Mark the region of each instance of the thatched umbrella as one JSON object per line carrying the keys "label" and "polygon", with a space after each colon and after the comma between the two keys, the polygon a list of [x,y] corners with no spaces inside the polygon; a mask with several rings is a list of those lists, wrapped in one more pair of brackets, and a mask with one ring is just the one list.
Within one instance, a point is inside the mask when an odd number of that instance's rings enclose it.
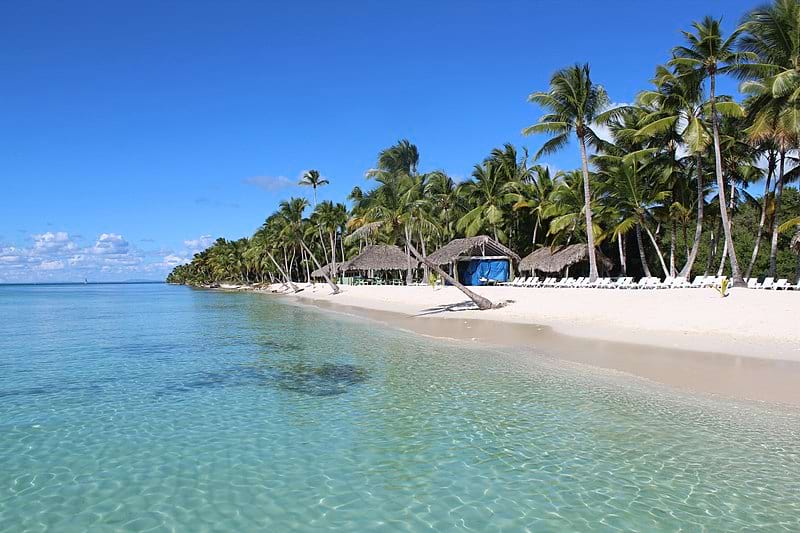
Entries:
{"label": "thatched umbrella", "polygon": [[507,257],[516,261],[520,261],[520,257],[514,252],[503,245],[487,236],[477,236],[465,238],[454,239],[428,256],[427,259],[434,264],[441,265],[449,264],[463,256],[492,256]]}
{"label": "thatched umbrella", "polygon": [[330,276],[335,276],[347,270],[348,260],[343,263],[336,263],[336,272],[331,272],[332,268],[330,263],[325,265],[320,268],[314,270],[309,274],[313,278],[323,278],[327,274]]}
{"label": "thatched umbrella", "polygon": [[[392,245],[369,245],[356,257],[349,261],[342,271],[369,271],[404,270],[408,268],[408,257],[399,247]],[[417,261],[412,261],[411,268],[417,268]]]}
{"label": "thatched umbrella", "polygon": [[[584,244],[575,244],[556,248],[547,247],[539,248],[521,260],[519,267],[520,271],[560,272],[569,266],[583,262],[588,260],[588,245]],[[613,262],[597,250],[596,256],[599,263],[608,271],[613,267]]]}

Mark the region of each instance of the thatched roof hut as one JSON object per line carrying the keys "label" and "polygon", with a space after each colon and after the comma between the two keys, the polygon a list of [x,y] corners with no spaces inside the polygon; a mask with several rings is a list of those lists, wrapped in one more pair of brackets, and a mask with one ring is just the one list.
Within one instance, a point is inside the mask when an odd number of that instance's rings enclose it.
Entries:
{"label": "thatched roof hut", "polygon": [[[519,267],[520,271],[559,272],[572,265],[588,261],[588,244],[574,244],[555,248],[547,247],[539,248],[521,260]],[[597,249],[596,256],[599,265],[607,271],[612,269],[614,263]]]}
{"label": "thatched roof hut", "polygon": [[337,262],[336,267],[336,272],[331,274],[331,264],[329,263],[325,265],[320,268],[313,270],[310,274],[312,278],[323,278],[324,276],[323,271],[329,275],[338,275],[347,270],[347,268],[349,261],[342,262],[344,263]]}
{"label": "thatched roof hut", "polygon": [[[366,271],[375,270],[379,271],[392,270],[406,270],[408,267],[408,257],[399,247],[392,245],[369,245],[358,256],[350,260],[343,270],[350,271]],[[417,268],[418,262],[412,258],[411,263],[411,268]]]}
{"label": "thatched roof hut", "polygon": [[515,261],[520,261],[520,257],[514,252],[503,245],[487,236],[477,236],[465,238],[455,239],[434,252],[426,258],[438,265],[443,265],[452,263],[462,257],[500,257],[512,259]]}

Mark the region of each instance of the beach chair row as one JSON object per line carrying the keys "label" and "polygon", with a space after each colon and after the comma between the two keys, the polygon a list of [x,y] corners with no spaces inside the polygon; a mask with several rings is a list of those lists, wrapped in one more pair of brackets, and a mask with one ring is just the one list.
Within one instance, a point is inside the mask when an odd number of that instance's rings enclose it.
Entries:
{"label": "beach chair row", "polygon": [[656,277],[645,277],[635,282],[632,277],[624,277],[612,278],[604,277],[592,282],[586,277],[571,278],[573,277],[562,278],[548,277],[543,279],[538,277],[517,277],[514,281],[501,284],[507,286],[528,287],[563,288],[590,288],[646,290],[653,289],[698,288],[720,287],[725,277],[709,276],[697,276],[691,283],[684,277],[668,277],[663,281]]}
{"label": "beach chair row", "polygon": [[[521,287],[576,288],[640,289],[713,288],[719,288],[727,278],[723,276],[697,276],[690,283],[686,277],[668,277],[663,281],[657,277],[645,277],[635,282],[632,277],[600,278],[593,282],[587,277],[571,278],[573,277],[561,278],[549,277],[545,278],[533,277],[517,277],[512,281],[499,284],[504,286]],[[760,284],[756,278],[746,279],[749,288],[758,289],[785,290],[800,290],[800,281],[795,285],[791,285],[785,278],[776,281],[772,278],[767,278]]]}
{"label": "beach chair row", "polygon": [[800,290],[800,281],[799,279],[796,285],[791,284],[787,279],[778,279],[777,281],[772,277],[766,277],[763,282],[759,283],[757,278],[750,278],[746,280],[748,288],[753,289],[780,290]]}

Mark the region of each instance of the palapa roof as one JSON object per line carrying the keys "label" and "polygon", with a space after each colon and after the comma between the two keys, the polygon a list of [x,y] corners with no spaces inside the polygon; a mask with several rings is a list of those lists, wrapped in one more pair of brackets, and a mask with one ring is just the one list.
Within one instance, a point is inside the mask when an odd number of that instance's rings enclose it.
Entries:
{"label": "palapa roof", "polygon": [[462,256],[501,256],[510,258],[519,261],[520,257],[515,253],[500,243],[487,236],[476,236],[465,238],[455,239],[437,250],[427,257],[433,263],[439,265],[447,264]]}
{"label": "palapa roof", "polygon": [[[344,270],[351,271],[384,270],[406,270],[408,267],[408,257],[401,249],[393,245],[368,245],[359,255],[348,262]],[[417,268],[418,262],[412,258],[411,263],[411,268]]]}
{"label": "palapa roof", "polygon": [[[323,272],[330,274],[331,268],[331,264],[329,263],[319,268],[314,270],[310,273],[311,277],[316,278],[320,278],[324,277]],[[340,273],[347,270],[348,260],[343,263],[337,262],[336,267],[336,274]]]}
{"label": "palapa roof", "polygon": [[[568,266],[583,262],[588,260],[588,244],[574,244],[555,248],[547,247],[539,248],[521,260],[518,270],[525,271],[559,272]],[[606,270],[610,270],[613,266],[613,262],[597,249],[596,254],[597,261],[604,266]]]}

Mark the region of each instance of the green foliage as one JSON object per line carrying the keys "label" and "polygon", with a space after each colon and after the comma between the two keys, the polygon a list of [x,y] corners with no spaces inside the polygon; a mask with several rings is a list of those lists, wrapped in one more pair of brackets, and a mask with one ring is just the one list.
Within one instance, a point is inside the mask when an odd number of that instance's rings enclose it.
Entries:
{"label": "green foliage", "polygon": [[[354,187],[345,203],[316,202],[316,189],[329,183],[316,169],[305,173],[300,183],[314,189],[314,210],[309,214],[309,201],[296,197],[283,202],[249,238],[232,241],[221,239],[167,276],[170,282],[203,285],[228,281],[244,283],[306,279],[317,263],[342,262],[370,243],[389,243],[429,253],[456,237],[488,234],[523,255],[538,247],[592,241],[620,267],[619,246],[625,249],[628,276],[646,271],[676,273],[684,268],[693,248],[699,207],[703,211],[692,274],[731,273],[727,259],[723,260],[723,232],[716,170],[721,172],[736,256],[745,272],[753,252],[763,209],[766,218],[752,276],[764,277],[769,271],[773,228],[779,227],[775,276],[794,279],[799,259],[789,246],[800,218],[800,194],[793,186],[800,178],[800,162],[794,154],[800,143],[800,5],[794,0],[778,0],[754,10],[730,36],[722,37],[719,20],[709,17],[695,24],[666,65],[657,66],[651,87],[639,93],[635,105],[607,109],[611,100],[602,86],[591,81],[589,65],[574,65],[553,73],[547,91],[531,93],[529,100],[544,110],[542,117],[523,134],[547,136],[535,157],[509,143],[495,148],[475,166],[471,177],[460,184],[441,170],[421,173],[419,148],[405,138],[379,152],[375,167],[367,172],[370,187]],[[536,159],[564,147],[572,136],[588,149],[590,169],[555,171]],[[743,101],[713,93],[716,113],[711,113],[711,79],[730,74],[743,79]],[[749,194],[751,185],[758,183],[759,193],[766,177],[770,181],[765,198]],[[719,128],[719,168],[713,142],[713,123]],[[607,125],[611,139],[596,136],[597,125]],[[777,187],[782,153],[785,157],[782,189]],[[591,216],[591,228],[586,227],[587,209]]]}

